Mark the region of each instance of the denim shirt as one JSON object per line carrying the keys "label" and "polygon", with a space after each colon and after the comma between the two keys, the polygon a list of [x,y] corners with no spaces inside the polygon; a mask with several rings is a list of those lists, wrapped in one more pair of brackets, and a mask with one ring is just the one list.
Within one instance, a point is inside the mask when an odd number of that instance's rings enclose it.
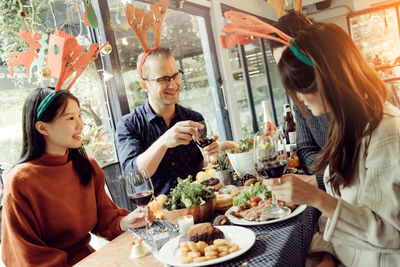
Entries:
{"label": "denim shirt", "polygon": [[[122,167],[123,174],[137,170],[137,157],[151,146],[157,139],[178,122],[187,120],[200,121],[204,119],[200,113],[191,110],[178,105],[175,106],[175,115],[168,128],[162,116],[155,113],[151,108],[148,102],[145,104],[138,107],[132,112],[122,117],[117,126],[117,148]],[[185,178],[189,175],[195,176],[199,169],[200,164],[203,159],[201,152],[195,143],[192,140],[189,145],[180,145],[176,147],[168,149],[152,178],[154,189],[154,193],[156,196],[160,194],[168,194],[170,189],[176,186],[178,177]]]}

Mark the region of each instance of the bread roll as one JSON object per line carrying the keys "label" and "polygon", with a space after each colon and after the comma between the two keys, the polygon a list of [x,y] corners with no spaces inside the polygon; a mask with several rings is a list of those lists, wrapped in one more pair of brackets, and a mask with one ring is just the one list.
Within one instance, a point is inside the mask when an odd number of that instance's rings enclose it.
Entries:
{"label": "bread roll", "polygon": [[196,177],[196,181],[200,183],[204,181],[205,180],[212,178],[210,175],[205,172],[201,171],[197,173]]}
{"label": "bread roll", "polygon": [[232,195],[228,194],[218,194],[220,195],[216,195],[216,209],[219,210],[223,210],[223,211],[228,209],[232,206],[233,202],[233,198]]}

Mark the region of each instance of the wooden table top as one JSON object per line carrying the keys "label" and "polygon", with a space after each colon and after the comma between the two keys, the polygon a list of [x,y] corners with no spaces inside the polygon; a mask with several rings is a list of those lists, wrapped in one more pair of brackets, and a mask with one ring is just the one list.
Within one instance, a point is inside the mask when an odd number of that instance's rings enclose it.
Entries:
{"label": "wooden table top", "polygon": [[130,267],[134,266],[153,267],[164,267],[164,265],[155,258],[151,252],[150,252],[145,256],[141,258],[133,260],[129,259],[130,249],[130,244],[134,241],[138,240],[136,236],[131,232],[125,232],[116,238],[106,245],[82,260],[74,266],[79,267],[91,267],[95,266],[110,267]]}

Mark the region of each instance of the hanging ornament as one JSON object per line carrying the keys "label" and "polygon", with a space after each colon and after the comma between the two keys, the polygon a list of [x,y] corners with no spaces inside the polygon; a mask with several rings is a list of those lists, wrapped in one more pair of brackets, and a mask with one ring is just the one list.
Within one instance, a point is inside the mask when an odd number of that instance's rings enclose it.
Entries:
{"label": "hanging ornament", "polygon": [[97,28],[98,26],[98,22],[91,0],[83,0],[85,11],[83,17],[84,22],[88,27],[90,26],[93,28]]}
{"label": "hanging ornament", "polygon": [[44,78],[47,78],[51,77],[51,73],[50,69],[46,66],[43,66],[42,73]]}
{"label": "hanging ornament", "polygon": [[18,14],[22,19],[23,17],[23,19],[27,17],[27,11],[26,13],[25,9],[21,8],[18,12]]}
{"label": "hanging ornament", "polygon": [[101,52],[103,55],[110,54],[112,52],[112,48],[111,44],[107,44],[106,47],[105,45]]}
{"label": "hanging ornament", "polygon": [[113,78],[113,74],[110,73],[106,70],[104,70],[103,74],[103,78],[105,82],[106,82],[112,79]]}

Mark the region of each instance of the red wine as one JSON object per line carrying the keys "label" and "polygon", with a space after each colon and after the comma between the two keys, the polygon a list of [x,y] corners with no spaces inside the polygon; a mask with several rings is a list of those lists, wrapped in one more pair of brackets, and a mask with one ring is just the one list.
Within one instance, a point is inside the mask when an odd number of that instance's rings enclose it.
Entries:
{"label": "red wine", "polygon": [[136,193],[128,196],[131,201],[138,206],[145,206],[149,203],[152,198],[153,192],[149,191],[145,191],[145,192]]}
{"label": "red wine", "polygon": [[211,138],[203,138],[199,140],[195,140],[195,143],[202,148],[206,147],[207,146],[212,143],[213,139]]}
{"label": "red wine", "polygon": [[287,164],[287,160],[282,160],[284,161],[279,161],[265,162],[257,166],[256,165],[256,170],[259,175],[264,178],[275,178],[279,177],[283,175],[286,169]]}

